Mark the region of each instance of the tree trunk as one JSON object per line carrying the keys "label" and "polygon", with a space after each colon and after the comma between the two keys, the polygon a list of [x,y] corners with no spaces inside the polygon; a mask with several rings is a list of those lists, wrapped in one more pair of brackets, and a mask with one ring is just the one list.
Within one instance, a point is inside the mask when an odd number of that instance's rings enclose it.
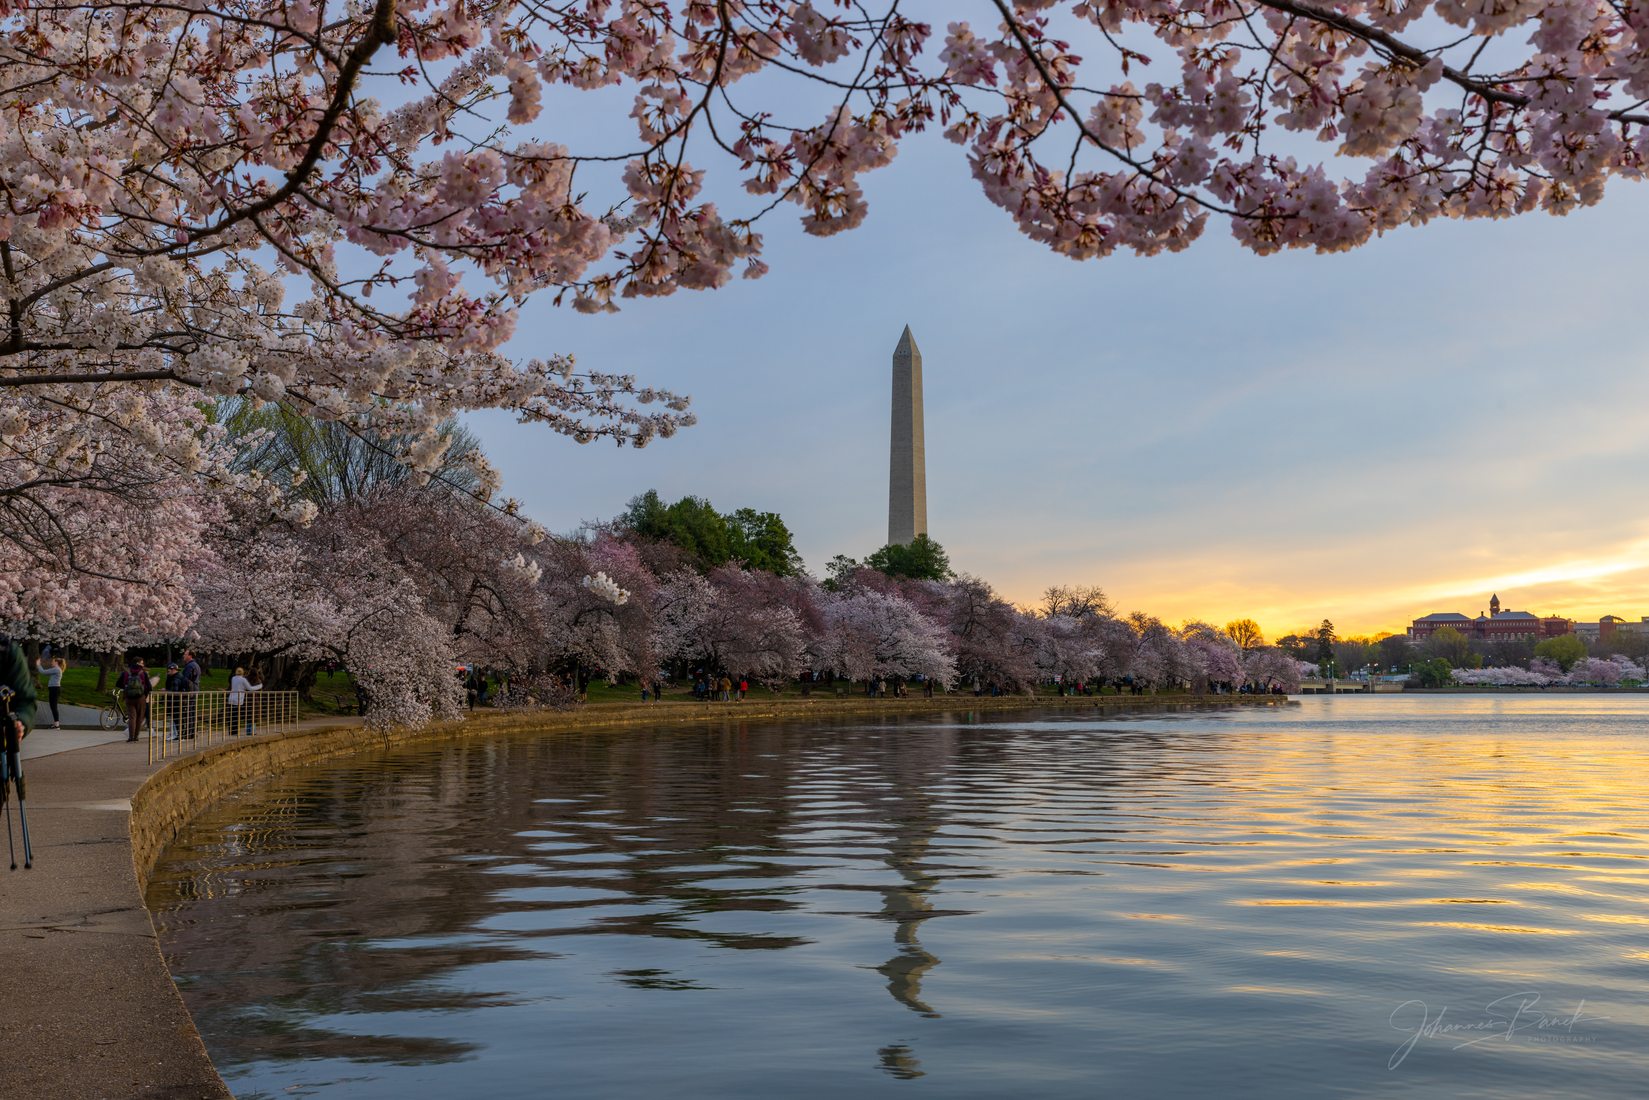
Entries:
{"label": "tree trunk", "polygon": [[110,690],[110,674],[119,668],[120,654],[115,651],[104,651],[96,654],[98,665],[98,677],[96,690],[100,693]]}

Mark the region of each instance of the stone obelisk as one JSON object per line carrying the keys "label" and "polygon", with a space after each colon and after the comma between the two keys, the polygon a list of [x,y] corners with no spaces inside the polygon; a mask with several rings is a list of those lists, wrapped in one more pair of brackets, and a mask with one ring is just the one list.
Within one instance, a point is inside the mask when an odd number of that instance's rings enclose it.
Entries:
{"label": "stone obelisk", "polygon": [[888,544],[908,544],[928,531],[925,480],[925,443],[923,417],[922,358],[907,325],[893,354],[889,516]]}

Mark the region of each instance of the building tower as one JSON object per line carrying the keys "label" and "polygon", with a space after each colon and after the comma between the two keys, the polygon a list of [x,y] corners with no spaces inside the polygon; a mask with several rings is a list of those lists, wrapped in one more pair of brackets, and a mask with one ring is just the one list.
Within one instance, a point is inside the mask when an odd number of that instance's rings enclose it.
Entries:
{"label": "building tower", "polygon": [[922,364],[921,355],[907,324],[893,355],[892,380],[889,514],[889,544],[908,544],[928,531],[926,507]]}
{"label": "building tower", "polygon": [[1497,594],[1492,594],[1489,606],[1489,617],[1493,618],[1499,615],[1501,608],[1500,602]]}

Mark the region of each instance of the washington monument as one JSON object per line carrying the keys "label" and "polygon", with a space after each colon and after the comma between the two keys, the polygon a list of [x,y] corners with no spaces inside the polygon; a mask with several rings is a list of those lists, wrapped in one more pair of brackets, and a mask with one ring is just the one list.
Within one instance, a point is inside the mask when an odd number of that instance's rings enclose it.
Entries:
{"label": "washington monument", "polygon": [[907,325],[893,354],[891,420],[889,522],[888,544],[910,544],[916,536],[928,533],[925,482],[925,444],[923,418],[922,358]]}

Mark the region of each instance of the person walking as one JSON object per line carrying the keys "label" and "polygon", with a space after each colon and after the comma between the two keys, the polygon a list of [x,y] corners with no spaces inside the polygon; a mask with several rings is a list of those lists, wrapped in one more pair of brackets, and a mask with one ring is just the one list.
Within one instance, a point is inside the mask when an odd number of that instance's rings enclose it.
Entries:
{"label": "person walking", "polygon": [[747,680],[741,678],[738,684],[738,700],[743,701],[746,697],[748,689],[748,684]]}
{"label": "person walking", "polygon": [[263,684],[253,685],[247,677],[244,667],[236,667],[232,676],[227,700],[230,736],[251,735],[251,720],[242,721],[250,692],[262,691]]}
{"label": "person walking", "polygon": [[128,721],[128,743],[136,742],[147,718],[148,700],[152,687],[147,669],[142,658],[134,655],[117,682],[117,687],[124,704]]}
{"label": "person walking", "polygon": [[185,686],[183,687],[184,697],[180,701],[182,705],[182,737],[193,740],[196,734],[197,712],[197,701],[194,697],[200,690],[202,675],[202,669],[191,650],[184,650],[184,662],[180,670]]}
{"label": "person walking", "polygon": [[67,664],[62,657],[43,657],[36,660],[36,670],[45,682],[48,695],[48,704],[52,717],[51,729],[61,729],[60,721],[59,704],[62,678]]}
{"label": "person walking", "polygon": [[730,701],[732,687],[732,683],[729,677],[723,675],[719,681],[720,699],[724,702]]}

